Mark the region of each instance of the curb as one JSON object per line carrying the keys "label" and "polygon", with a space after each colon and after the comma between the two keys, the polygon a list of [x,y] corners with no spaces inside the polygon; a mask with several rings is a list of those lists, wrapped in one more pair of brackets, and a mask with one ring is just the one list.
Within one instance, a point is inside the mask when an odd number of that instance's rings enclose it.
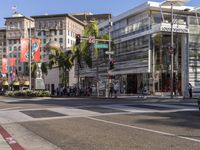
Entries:
{"label": "curb", "polygon": [[0,128],[0,133],[7,143],[12,149],[13,150],[25,150],[21,145],[17,143],[17,141],[4,129],[1,125]]}

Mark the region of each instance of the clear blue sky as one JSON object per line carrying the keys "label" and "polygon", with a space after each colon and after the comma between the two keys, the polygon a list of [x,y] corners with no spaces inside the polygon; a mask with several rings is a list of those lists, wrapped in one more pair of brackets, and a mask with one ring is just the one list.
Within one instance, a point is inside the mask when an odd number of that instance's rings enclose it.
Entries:
{"label": "clear blue sky", "polygon": [[[37,15],[41,15],[46,13],[50,14],[63,13],[87,12],[100,13],[111,13],[115,16],[132,8],[147,1],[148,0],[0,0],[0,27],[4,27],[4,17],[8,17],[12,15],[12,9],[11,11],[12,6],[16,5],[17,6],[17,10],[24,15],[28,16]],[[196,7],[200,5],[200,0],[191,0],[187,5]],[[163,0],[153,0],[152,1],[160,2]]]}

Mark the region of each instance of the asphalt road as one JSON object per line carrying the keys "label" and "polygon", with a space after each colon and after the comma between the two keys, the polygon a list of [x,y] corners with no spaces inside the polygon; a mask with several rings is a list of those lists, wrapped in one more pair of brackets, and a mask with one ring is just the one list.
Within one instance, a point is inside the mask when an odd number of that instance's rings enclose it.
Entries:
{"label": "asphalt road", "polygon": [[60,149],[67,150],[180,150],[199,150],[200,146],[200,114],[195,100],[183,100],[179,99],[175,100],[165,99],[147,99],[143,100],[133,99],[78,99],[67,99],[63,98],[59,99],[6,99],[2,97],[0,100],[0,123],[16,140],[24,149],[31,150],[52,150]]}

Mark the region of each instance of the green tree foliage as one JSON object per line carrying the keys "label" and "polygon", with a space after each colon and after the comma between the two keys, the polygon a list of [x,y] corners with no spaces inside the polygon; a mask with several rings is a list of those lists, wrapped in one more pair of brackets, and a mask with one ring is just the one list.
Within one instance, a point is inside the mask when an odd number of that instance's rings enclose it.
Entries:
{"label": "green tree foliage", "polygon": [[[42,74],[45,75],[43,74],[47,75],[48,73],[48,66],[46,62],[42,62],[41,65]],[[33,64],[32,62],[31,69],[31,75],[35,77],[35,75],[37,68],[37,64],[35,61]]]}
{"label": "green tree foliage", "polygon": [[[91,50],[94,50],[95,52],[95,56],[98,57],[99,51],[99,49],[93,48],[93,44],[89,43],[88,44],[88,40],[82,40],[80,45],[74,45],[72,48],[73,55],[73,59],[77,59],[77,61],[80,68],[81,66],[81,60],[85,61],[86,65],[91,68],[92,66]],[[87,38],[91,36],[93,36],[97,39],[103,39],[105,40],[109,38],[108,35],[99,35],[98,22],[95,20],[94,20],[87,24],[85,28],[82,36]],[[102,41],[101,43],[103,43]]]}

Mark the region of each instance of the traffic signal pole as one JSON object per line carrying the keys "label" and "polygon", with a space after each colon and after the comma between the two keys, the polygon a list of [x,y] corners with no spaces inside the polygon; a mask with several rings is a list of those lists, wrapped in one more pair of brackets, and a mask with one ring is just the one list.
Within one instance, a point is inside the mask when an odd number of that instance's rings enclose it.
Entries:
{"label": "traffic signal pole", "polygon": [[[108,86],[106,88],[106,95],[104,96],[108,97],[109,95],[108,96],[109,90],[109,88],[112,83],[112,79],[109,78],[109,74],[112,70],[110,68],[110,63],[112,59],[111,55],[113,55],[112,51],[111,50],[111,35],[110,33],[111,23],[109,18],[109,38],[108,40],[100,39],[96,39],[97,38],[93,37],[92,38],[96,38],[94,39],[91,40],[93,45],[97,44],[97,42],[108,42],[108,53],[105,53],[109,56],[108,67]],[[97,73],[96,71],[97,85],[96,83],[97,89],[96,88],[97,93],[97,96],[99,96],[99,65],[98,67],[99,63],[99,58],[97,58],[97,67],[96,69]],[[83,37],[82,38],[80,34],[77,34],[76,37],[76,45],[79,45],[81,42],[81,40],[88,40],[89,40],[89,42],[91,37]],[[78,66],[78,86],[79,84],[79,64]]]}
{"label": "traffic signal pole", "polygon": [[109,73],[113,74],[112,73],[112,69],[110,67],[110,63],[112,58],[111,55],[111,30],[110,32],[112,24],[111,22],[111,18],[109,16],[109,24],[108,28],[109,36],[109,47],[108,51],[109,59],[108,64],[109,62],[108,66],[109,64],[108,73],[108,85],[106,91],[107,89],[106,93],[106,97],[109,97],[110,93],[109,95],[109,91],[112,85],[112,78],[109,78],[110,74]]}

